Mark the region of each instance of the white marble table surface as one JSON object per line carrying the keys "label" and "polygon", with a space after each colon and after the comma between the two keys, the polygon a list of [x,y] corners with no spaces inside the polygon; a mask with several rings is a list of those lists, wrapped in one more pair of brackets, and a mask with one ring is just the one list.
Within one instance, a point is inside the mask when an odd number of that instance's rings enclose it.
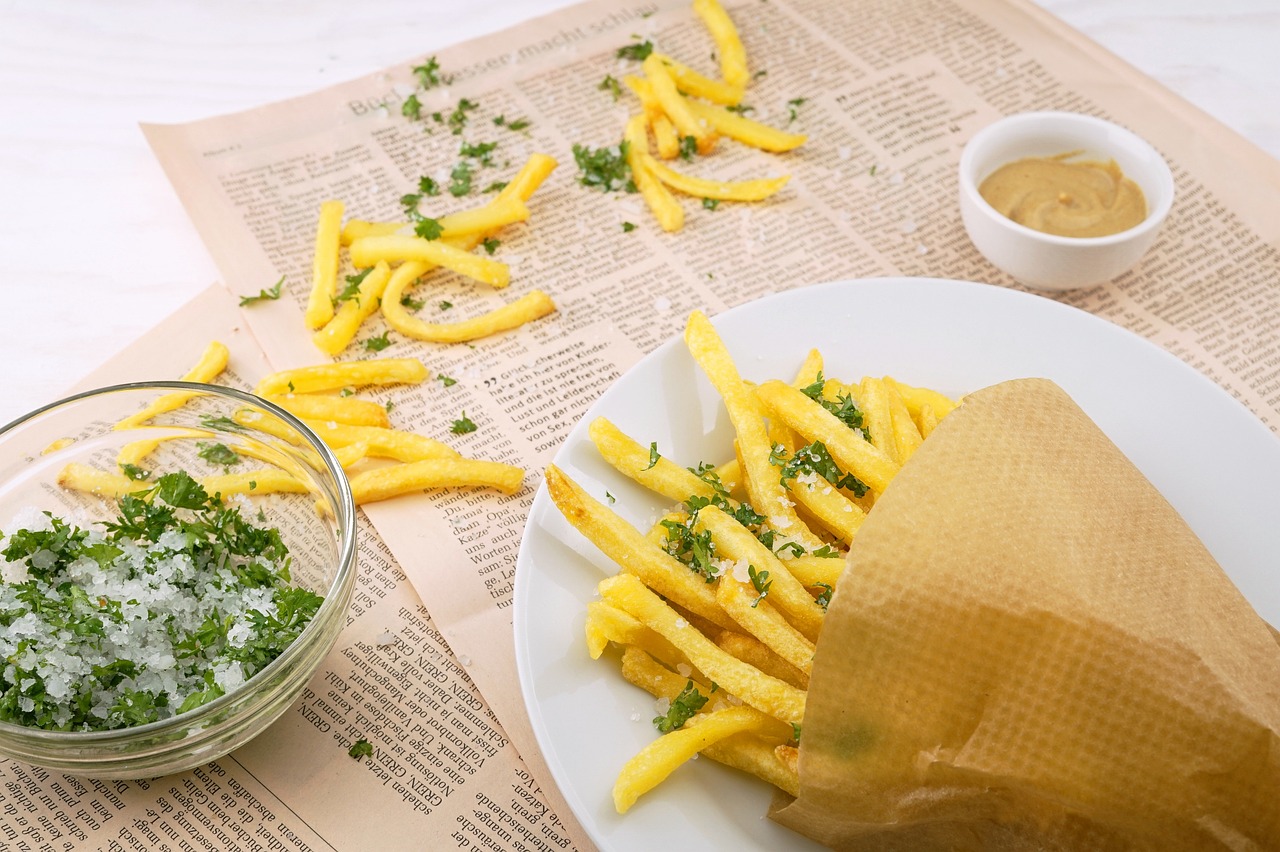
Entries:
{"label": "white marble table surface", "polygon": [[[280,100],[383,68],[568,4],[570,0],[371,0],[356,4],[334,0],[112,0],[0,0],[0,342],[0,424],[50,400],[217,279],[218,272],[138,128],[138,122],[184,122]],[[1036,0],[1042,6],[1280,158],[1280,58],[1280,1],[1259,0]]]}

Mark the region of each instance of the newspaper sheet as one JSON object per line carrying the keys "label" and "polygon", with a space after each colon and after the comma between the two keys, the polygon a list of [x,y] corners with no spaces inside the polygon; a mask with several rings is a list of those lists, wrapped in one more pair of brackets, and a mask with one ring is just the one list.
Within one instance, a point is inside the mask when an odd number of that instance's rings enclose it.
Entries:
{"label": "newspaper sheet", "polygon": [[[615,146],[638,103],[621,80],[640,69],[618,49],[644,41],[714,77],[714,45],[684,0],[649,2],[587,2],[435,55],[443,85],[423,89],[413,72],[428,56],[295,100],[186,125],[144,129],[233,293],[250,297],[283,277],[283,297],[242,308],[240,318],[274,369],[324,361],[301,321],[310,285],[317,211],[322,199],[342,199],[349,219],[393,220],[405,217],[400,200],[428,176],[440,187],[460,186],[459,165],[473,188],[424,198],[430,217],[478,205],[535,150],[551,154],[562,164],[530,202],[530,222],[504,231],[494,256],[512,265],[512,285],[500,292],[437,269],[410,293],[422,319],[441,323],[474,316],[537,288],[552,294],[558,312],[512,332],[462,345],[432,345],[403,338],[375,316],[341,359],[365,357],[385,340],[379,355],[419,357],[437,378],[414,393],[388,392],[398,425],[447,442],[466,455],[518,464],[530,471],[520,494],[445,490],[369,506],[366,513],[383,545],[366,565],[400,565],[425,607],[378,604],[426,620],[459,661],[510,741],[538,781],[550,788],[520,698],[510,627],[514,566],[524,518],[546,462],[585,408],[635,361],[680,329],[691,309],[716,312],[772,292],[837,279],[900,275],[949,278],[1018,286],[985,262],[968,241],[957,215],[955,172],[961,148],[974,131],[1005,114],[1046,108],[1089,112],[1126,125],[1158,147],[1174,168],[1178,197],[1158,243],[1138,267],[1107,285],[1058,297],[1152,339],[1227,389],[1273,430],[1280,426],[1280,224],[1268,213],[1280,199],[1280,164],[1037,8],[1019,0],[766,0],[727,1],[751,62],[750,117],[809,136],[803,148],[773,155],[724,141],[712,155],[677,167],[717,179],[791,174],[785,190],[766,203],[705,206],[685,198],[686,225],[678,234],[662,233],[636,194],[598,192],[580,184],[572,146]],[[432,718],[422,705],[405,696],[412,724]],[[395,793],[369,796],[368,807],[398,807]],[[450,426],[465,413],[479,428],[456,436]],[[462,149],[496,141],[487,158]],[[566,823],[569,818],[550,789],[544,794]],[[410,96],[420,104],[417,119],[404,114]],[[348,680],[353,661],[338,661],[338,676]],[[334,688],[321,681],[312,702]],[[355,273],[345,254],[341,276]]]}

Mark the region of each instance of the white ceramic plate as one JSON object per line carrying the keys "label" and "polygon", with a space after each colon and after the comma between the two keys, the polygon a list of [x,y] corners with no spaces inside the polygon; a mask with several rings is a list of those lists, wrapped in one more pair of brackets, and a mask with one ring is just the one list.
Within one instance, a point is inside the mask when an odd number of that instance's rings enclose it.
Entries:
{"label": "white ceramic plate", "polygon": [[[1049,299],[987,285],[920,279],[877,279],[831,283],[787,292],[729,310],[713,320],[746,379],[791,378],[809,347],[822,350],[829,376],[849,379],[884,374],[957,395],[1015,377],[1048,377],[1064,388],[1174,505],[1265,619],[1280,625],[1280,584],[1274,556],[1280,552],[1280,526],[1273,515],[1280,504],[1280,440],[1223,390],[1166,351],[1112,324]],[[580,821],[603,851],[641,852],[702,842],[719,849],[818,849],[764,817],[771,796],[766,787],[705,760],[683,768],[621,818],[613,810],[611,791],[617,770],[653,736],[653,699],[625,683],[609,663],[588,658],[583,636],[584,609],[598,580],[616,569],[561,518],[543,487],[534,500],[518,558],[513,618],[521,687],[536,735],[556,782]],[[644,530],[668,504],[624,479],[599,459],[587,435],[587,423],[604,415],[642,443],[656,441],[662,454],[685,465],[724,460],[731,455],[731,427],[717,396],[678,338],[655,350],[607,391],[570,434],[554,461],[597,498],[616,497],[615,510]]]}

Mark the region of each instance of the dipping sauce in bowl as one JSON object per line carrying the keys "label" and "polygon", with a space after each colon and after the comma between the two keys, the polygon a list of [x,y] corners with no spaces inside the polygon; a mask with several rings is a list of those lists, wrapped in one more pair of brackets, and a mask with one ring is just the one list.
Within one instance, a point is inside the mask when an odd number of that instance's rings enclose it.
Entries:
{"label": "dipping sauce in bowl", "polygon": [[995,210],[1015,222],[1045,233],[1068,237],[1097,237],[1120,233],[1138,225],[1147,217],[1146,199],[1140,187],[1124,174],[1114,159],[1105,162],[1079,159],[1081,152],[1077,151],[1046,157],[1028,157],[1005,164],[983,180],[979,187],[980,194]]}

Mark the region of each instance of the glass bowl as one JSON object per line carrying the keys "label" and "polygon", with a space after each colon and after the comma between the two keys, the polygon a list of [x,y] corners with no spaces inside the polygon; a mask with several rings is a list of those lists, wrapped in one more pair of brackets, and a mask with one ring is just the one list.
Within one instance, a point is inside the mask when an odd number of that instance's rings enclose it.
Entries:
{"label": "glass bowl", "polygon": [[[139,463],[130,471],[138,478],[148,469],[158,476],[183,469],[197,480],[242,469],[251,472],[244,496],[225,496],[226,504],[240,504],[243,517],[261,526],[276,527],[289,550],[291,582],[325,597],[309,623],[280,655],[238,687],[192,710],[158,721],[110,731],[52,731],[0,721],[0,755],[58,771],[86,777],[137,779],[186,770],[224,755],[262,732],[293,703],[344,629],[355,577],[356,527],[354,504],[349,484],[330,448],[294,416],[248,393],[224,387],[186,382],[148,382],[111,386],[78,394],[36,410],[0,429],[0,527],[9,530],[16,516],[31,507],[73,520],[80,526],[117,517],[115,498],[59,485],[69,465],[86,466],[107,474],[106,482],[122,482],[121,450]],[[294,484],[292,494],[266,487],[258,494],[256,476],[268,483],[279,476]],[[240,462],[230,467],[207,448],[220,444],[236,452]],[[137,488],[148,488],[154,480],[138,480]]]}

